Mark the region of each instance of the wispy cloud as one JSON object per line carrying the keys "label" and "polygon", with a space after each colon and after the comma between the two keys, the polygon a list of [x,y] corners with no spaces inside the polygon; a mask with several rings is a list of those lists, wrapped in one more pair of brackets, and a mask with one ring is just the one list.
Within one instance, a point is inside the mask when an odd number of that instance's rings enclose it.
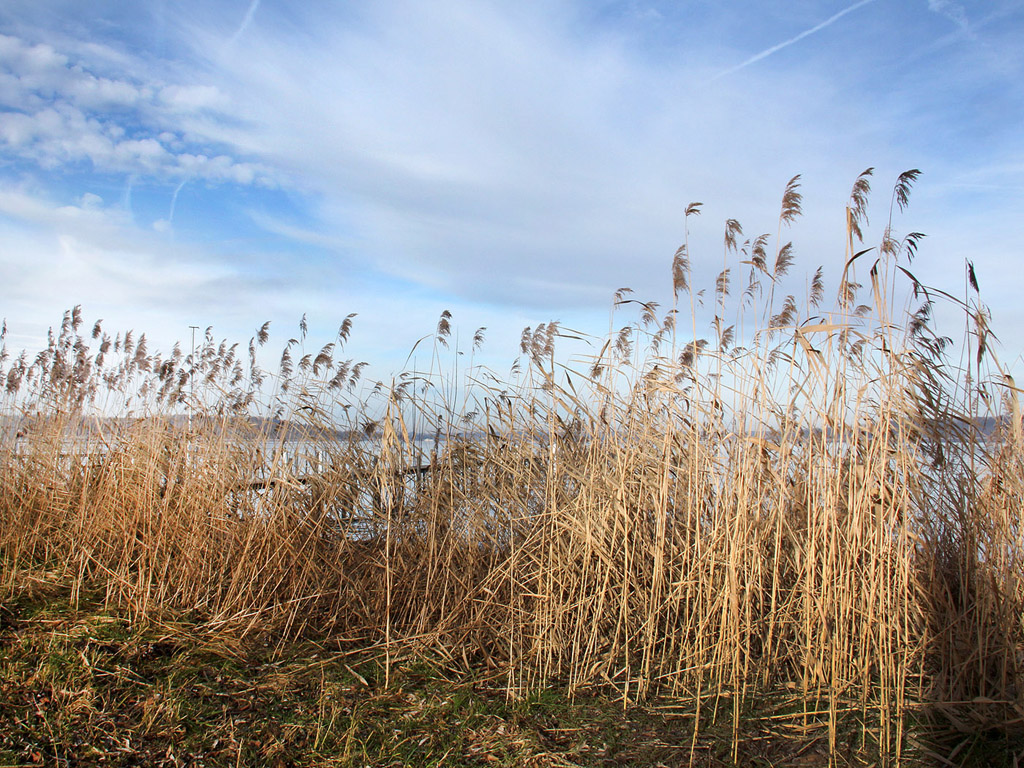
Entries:
{"label": "wispy cloud", "polygon": [[783,42],[766,49],[758,53],[739,64],[733,67],[718,73],[712,79],[713,81],[732,74],[741,70],[770,56],[830,26],[848,14],[874,1],[875,0],[861,0],[835,14],[819,24],[814,26]]}

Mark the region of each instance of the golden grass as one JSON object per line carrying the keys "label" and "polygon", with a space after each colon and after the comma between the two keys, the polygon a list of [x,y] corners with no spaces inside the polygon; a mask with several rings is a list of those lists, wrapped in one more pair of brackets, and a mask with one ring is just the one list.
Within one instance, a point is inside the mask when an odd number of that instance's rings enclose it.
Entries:
{"label": "golden grass", "polygon": [[[611,685],[627,703],[656,693],[692,703],[699,722],[730,711],[738,736],[743,711],[769,699],[788,701],[804,723],[828,724],[832,737],[853,716],[886,756],[900,755],[909,721],[933,720],[966,732],[1024,726],[1024,472],[1017,388],[992,355],[990,330],[973,271],[964,298],[921,285],[909,269],[922,235],[898,239],[887,225],[878,250],[858,250],[871,171],[857,178],[848,210],[847,247],[834,307],[825,312],[822,270],[816,271],[804,300],[782,295],[794,253],[780,238],[802,209],[797,176],[786,186],[774,256],[765,234],[741,244],[739,222],[727,221],[724,268],[704,302],[713,314],[709,339],[696,338],[699,310],[685,243],[672,262],[673,294],[690,299],[692,336],[681,338],[674,309],[659,320],[656,304],[617,294],[613,314],[639,308],[639,317],[597,341],[592,359],[563,364],[555,344],[570,333],[553,323],[524,331],[519,370],[503,380],[475,368],[443,372],[451,326],[447,312],[435,330],[430,370],[404,372],[391,386],[359,387],[365,364],[337,360],[352,328],[350,315],[334,342],[307,354],[305,319],[272,377],[257,362],[268,328],[262,327],[245,354],[207,335],[196,354],[156,357],[129,333],[111,340],[97,324],[88,338],[76,307],[39,356],[4,361],[6,436],[0,450],[0,588],[21,591],[37,571],[56,572],[76,590],[104,589],[108,600],[142,622],[181,612],[224,636],[330,637],[380,645],[386,657],[415,648],[498,674],[512,696],[556,682],[572,690]],[[964,366],[946,359],[951,342],[932,330],[931,309],[937,300],[959,308],[970,323]],[[899,177],[891,207],[904,209],[916,170]],[[317,458],[312,466],[285,455],[296,435]],[[729,292],[744,270],[750,274],[739,297]]]}

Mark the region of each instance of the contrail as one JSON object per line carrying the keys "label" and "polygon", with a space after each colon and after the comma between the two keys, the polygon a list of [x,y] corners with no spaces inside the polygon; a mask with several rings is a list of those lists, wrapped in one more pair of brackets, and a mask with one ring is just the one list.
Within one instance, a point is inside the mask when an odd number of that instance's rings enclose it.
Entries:
{"label": "contrail", "polygon": [[859,0],[859,1],[839,12],[818,25],[804,31],[792,38],[762,51],[741,63],[714,76],[711,80],[713,81],[743,69],[831,25],[844,16],[875,0]]}
{"label": "contrail", "polygon": [[174,191],[172,195],[168,217],[168,224],[174,223],[173,221],[177,198],[180,192],[187,182],[187,178],[181,181]]}
{"label": "contrail", "polygon": [[122,199],[122,207],[127,211],[130,216],[133,216],[132,199],[132,194],[135,177],[134,175],[130,175],[127,180],[127,184]]}
{"label": "contrail", "polygon": [[972,39],[976,37],[967,18],[965,10],[963,6],[949,0],[928,0],[928,4],[929,10],[945,17],[958,26],[966,36]]}
{"label": "contrail", "polygon": [[261,0],[252,0],[240,26],[228,41],[227,47],[232,47],[250,25],[260,4]]}

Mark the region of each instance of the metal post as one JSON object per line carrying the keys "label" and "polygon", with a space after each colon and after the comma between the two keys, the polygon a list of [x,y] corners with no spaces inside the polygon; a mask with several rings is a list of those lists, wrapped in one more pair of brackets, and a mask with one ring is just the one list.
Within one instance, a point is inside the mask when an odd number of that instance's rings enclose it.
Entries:
{"label": "metal post", "polygon": [[195,334],[199,327],[194,325],[190,325],[191,333],[191,351],[190,355],[191,361],[191,366],[189,382],[190,384],[190,397],[188,411],[188,432],[186,444],[186,456],[190,457],[190,450],[192,435],[192,419],[194,407],[194,377],[196,365],[195,356]]}

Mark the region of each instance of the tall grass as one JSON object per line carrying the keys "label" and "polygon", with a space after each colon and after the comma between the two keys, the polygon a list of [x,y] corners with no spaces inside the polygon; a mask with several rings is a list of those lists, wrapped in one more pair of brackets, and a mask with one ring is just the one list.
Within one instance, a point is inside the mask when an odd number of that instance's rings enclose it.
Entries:
{"label": "tall grass", "polygon": [[[341,358],[353,324],[349,315],[334,342],[308,352],[305,318],[272,375],[259,365],[266,324],[243,350],[206,335],[198,349],[159,357],[130,332],[110,339],[98,322],[90,333],[76,307],[37,356],[3,357],[5,437],[0,452],[0,556],[4,591],[22,590],[41,577],[104,594],[140,622],[186,612],[212,633],[283,641],[303,634],[426,652],[494,672],[514,695],[551,682],[612,687],[626,700],[668,694],[694,706],[695,724],[729,711],[739,735],[744,714],[769,702],[836,729],[852,717],[886,755],[900,754],[908,718],[932,717],[963,732],[1024,725],[1024,473],[1018,389],[993,356],[988,312],[980,302],[973,265],[963,297],[919,283],[911,269],[922,235],[896,236],[891,220],[906,206],[917,170],[898,177],[879,246],[863,248],[871,169],[852,188],[834,302],[825,302],[826,269],[816,269],[801,300],[786,292],[795,254],[781,238],[802,212],[799,176],[786,185],[776,233],[747,239],[735,219],[725,225],[723,269],[708,293],[693,287],[688,242],[671,260],[673,308],[661,316],[657,305],[616,292],[609,332],[588,359],[560,357],[557,347],[571,333],[554,322],[524,331],[517,367],[505,378],[473,366],[449,369],[450,314],[420,343],[431,347],[429,370],[400,373],[389,386],[361,381],[365,364]],[[958,346],[934,329],[931,317],[938,301],[957,309],[968,322],[966,365],[950,361]],[[301,437],[316,461],[296,462],[293,438]]]}

